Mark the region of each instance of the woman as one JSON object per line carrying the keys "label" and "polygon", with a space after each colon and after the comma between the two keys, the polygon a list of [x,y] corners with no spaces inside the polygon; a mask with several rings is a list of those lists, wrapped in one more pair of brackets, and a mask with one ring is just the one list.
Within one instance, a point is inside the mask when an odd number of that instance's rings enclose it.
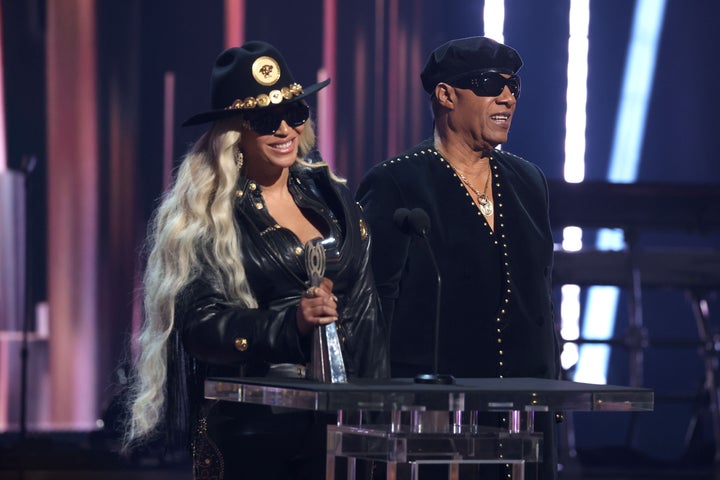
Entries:
{"label": "woman", "polygon": [[[304,88],[296,83],[280,52],[265,42],[254,41],[225,51],[217,57],[211,76],[211,110],[191,117],[183,125],[214,122],[183,159],[174,183],[153,218],[149,241],[151,248],[144,280],[146,318],[139,340],[140,350],[125,444],[128,449],[163,431],[170,438],[185,433],[192,445],[194,478],[322,478],[326,416],[305,412],[273,412],[270,407],[202,400],[203,379],[210,376],[302,376],[311,354],[311,334],[318,325],[336,324],[348,377],[383,377],[388,375],[387,347],[369,264],[369,236],[358,207],[349,191],[311,151],[315,138],[305,98],[328,84],[330,79]],[[331,244],[333,257],[319,286],[311,286],[305,268],[305,243],[321,237]]]}

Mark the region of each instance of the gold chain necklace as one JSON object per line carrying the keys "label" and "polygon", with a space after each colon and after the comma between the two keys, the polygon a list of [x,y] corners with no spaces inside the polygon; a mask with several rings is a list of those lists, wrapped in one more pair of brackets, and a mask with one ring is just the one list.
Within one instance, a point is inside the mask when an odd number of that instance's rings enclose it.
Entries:
{"label": "gold chain necklace", "polygon": [[488,171],[483,192],[481,192],[470,183],[463,173],[458,170],[449,162],[448,163],[463,183],[473,191],[477,197],[478,203],[478,208],[483,215],[488,216],[493,215],[494,209],[493,203],[487,195],[491,171]]}

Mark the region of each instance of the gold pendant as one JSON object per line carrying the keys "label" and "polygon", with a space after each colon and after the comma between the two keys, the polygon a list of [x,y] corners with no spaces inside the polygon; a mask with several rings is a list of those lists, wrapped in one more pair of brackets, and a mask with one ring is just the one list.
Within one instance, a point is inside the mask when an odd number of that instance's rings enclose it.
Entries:
{"label": "gold pendant", "polygon": [[490,216],[493,215],[494,207],[492,202],[484,193],[478,196],[479,209],[482,214],[486,216]]}

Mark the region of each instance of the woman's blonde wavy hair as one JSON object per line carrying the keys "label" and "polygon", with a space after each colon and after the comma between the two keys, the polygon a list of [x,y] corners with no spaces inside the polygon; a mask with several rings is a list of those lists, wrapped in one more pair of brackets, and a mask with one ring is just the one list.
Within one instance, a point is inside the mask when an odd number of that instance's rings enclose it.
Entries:
{"label": "woman's blonde wavy hair", "polygon": [[[175,326],[174,313],[176,298],[183,288],[201,274],[232,303],[254,309],[257,304],[246,278],[237,230],[233,214],[235,187],[239,173],[235,163],[244,124],[235,118],[216,122],[193,146],[180,163],[174,182],[151,219],[146,245],[150,252],[143,278],[144,322],[137,338],[137,353],[130,385],[127,425],[123,441],[124,452],[154,435],[163,419],[167,401],[168,343]],[[315,134],[312,122],[309,118],[300,136],[298,162],[310,166],[328,166],[324,163],[311,165],[302,161],[315,145]]]}

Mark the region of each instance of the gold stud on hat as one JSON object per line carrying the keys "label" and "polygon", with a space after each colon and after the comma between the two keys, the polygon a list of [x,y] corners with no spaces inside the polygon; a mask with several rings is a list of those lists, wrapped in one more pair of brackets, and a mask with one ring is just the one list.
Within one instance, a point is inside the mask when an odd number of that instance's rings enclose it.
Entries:
{"label": "gold stud on hat", "polygon": [[267,86],[273,85],[279,80],[281,73],[280,68],[276,60],[268,56],[262,56],[255,60],[252,65],[252,73],[255,80],[262,85]]}
{"label": "gold stud on hat", "polygon": [[280,90],[271,90],[269,93],[270,102],[273,104],[278,104],[282,102],[283,98],[283,96]]}

